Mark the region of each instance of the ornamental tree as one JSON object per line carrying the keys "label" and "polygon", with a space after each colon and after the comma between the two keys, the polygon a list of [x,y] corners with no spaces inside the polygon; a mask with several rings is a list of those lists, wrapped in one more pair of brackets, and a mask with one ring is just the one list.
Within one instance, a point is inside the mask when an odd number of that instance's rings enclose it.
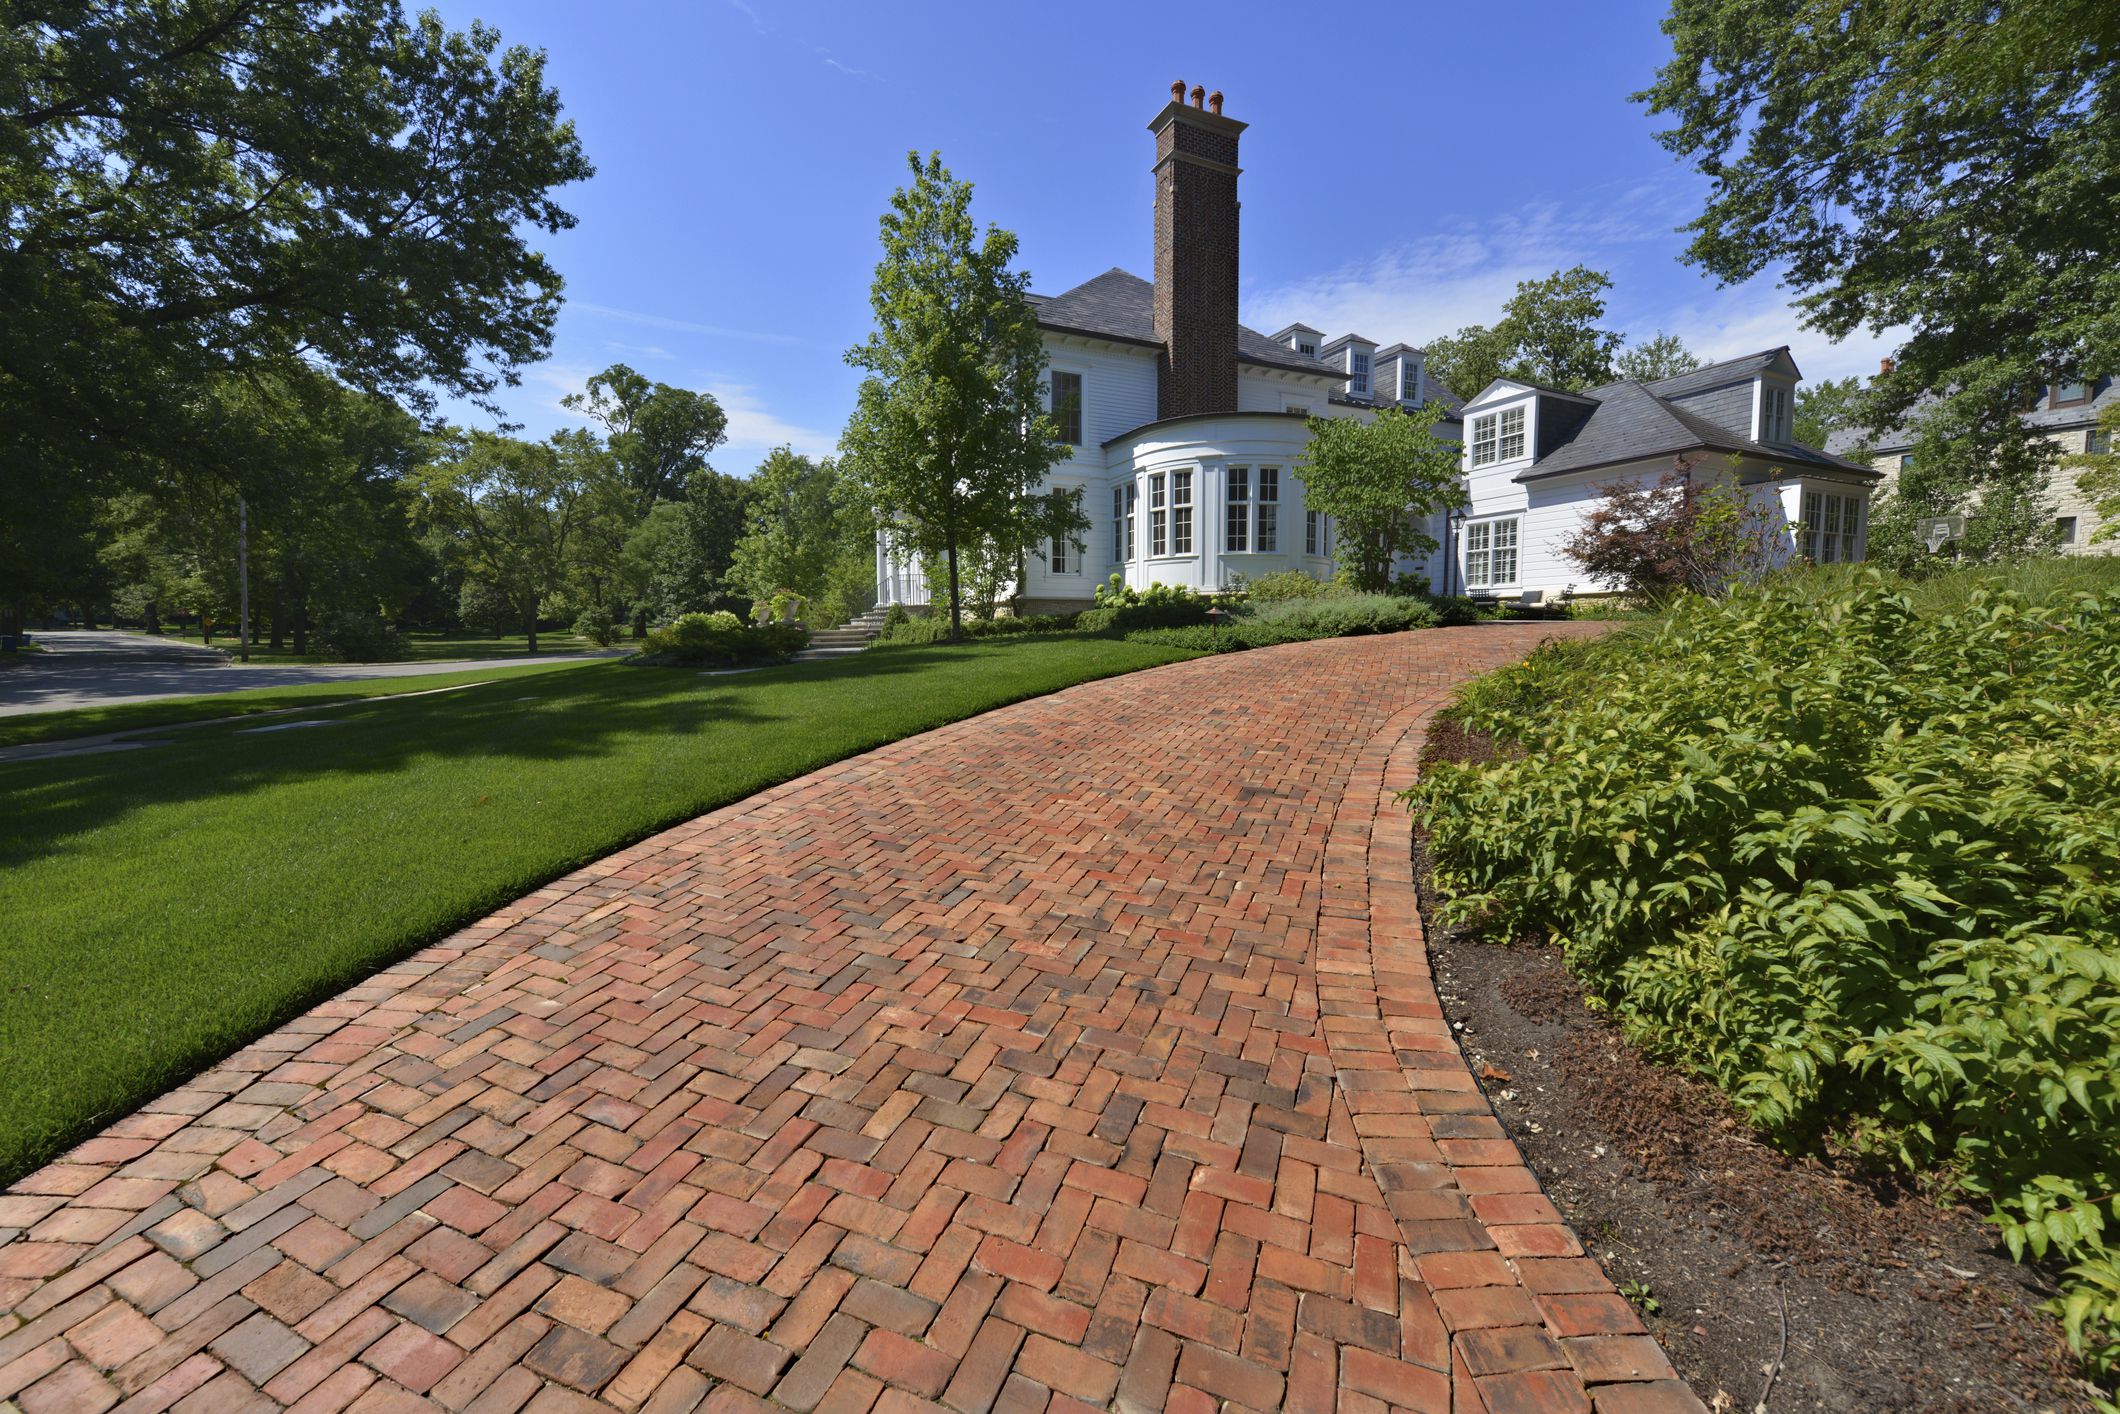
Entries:
{"label": "ornamental tree", "polygon": [[1633,597],[1660,604],[1681,593],[1720,595],[1739,585],[1758,582],[1774,565],[1773,529],[1764,509],[1748,500],[1743,490],[1725,477],[1696,478],[1683,458],[1654,480],[1633,476],[1595,487],[1598,498],[1560,553],[1600,583],[1623,586]]}
{"label": "ornamental tree", "polygon": [[1353,418],[1309,418],[1310,441],[1298,469],[1303,482],[1305,508],[1329,515],[1336,524],[1340,559],[1362,591],[1379,593],[1390,585],[1394,560],[1404,551],[1432,552],[1439,544],[1423,527],[1429,518],[1462,502],[1458,445],[1433,433],[1448,409],[1434,400],[1410,412],[1389,406],[1368,422]]}
{"label": "ornamental tree", "polygon": [[980,234],[970,212],[972,184],[956,180],[935,155],[911,154],[912,184],[897,191],[881,221],[882,254],[870,296],[877,328],[845,358],[866,373],[841,444],[846,468],[859,480],[880,523],[902,545],[945,569],[953,639],[961,634],[965,559],[976,550],[1017,557],[1042,538],[1079,537],[1088,527],[1079,490],[1047,494],[1039,483],[1066,447],[1043,405],[1045,350],[1027,294],[1029,275],[1009,268],[1019,249],[1016,235],[991,224]]}

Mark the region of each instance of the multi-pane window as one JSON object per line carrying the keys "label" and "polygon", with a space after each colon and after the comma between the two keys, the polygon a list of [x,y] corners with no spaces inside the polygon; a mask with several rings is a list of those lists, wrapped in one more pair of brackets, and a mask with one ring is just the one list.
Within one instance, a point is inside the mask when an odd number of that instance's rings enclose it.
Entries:
{"label": "multi-pane window", "polygon": [[1522,457],[1525,447],[1525,410],[1520,407],[1473,419],[1471,464],[1476,467]]}
{"label": "multi-pane window", "polygon": [[1398,364],[1399,374],[1399,398],[1404,401],[1415,402],[1419,401],[1419,366],[1413,359],[1401,357]]}
{"label": "multi-pane window", "polygon": [[1490,588],[1516,584],[1518,576],[1519,518],[1474,522],[1465,527],[1465,581],[1468,588]]}
{"label": "multi-pane window", "polygon": [[1234,554],[1250,550],[1250,518],[1251,504],[1249,467],[1230,467],[1228,471],[1225,526],[1225,550]]}
{"label": "multi-pane window", "polygon": [[1278,515],[1278,468],[1263,467],[1258,470],[1256,548],[1259,553],[1273,553],[1277,551]]}
{"label": "multi-pane window", "polygon": [[1137,487],[1131,481],[1113,489],[1112,557],[1115,562],[1131,562],[1135,553],[1135,514],[1138,497]]}
{"label": "multi-pane window", "polygon": [[2050,406],[2056,407],[2087,402],[2092,392],[2087,381],[2077,380],[2054,385],[2050,401]]}
{"label": "multi-pane window", "polygon": [[1790,433],[1790,391],[1784,387],[1769,385],[1762,388],[1760,441],[1781,442],[1788,440]]}
{"label": "multi-pane window", "polygon": [[1081,446],[1083,439],[1082,399],[1083,378],[1079,373],[1053,371],[1050,376],[1052,418],[1058,429],[1061,439],[1071,446]]}
{"label": "multi-pane window", "polygon": [[1525,448],[1525,409],[1518,407],[1499,413],[1497,459],[1503,461],[1513,460],[1523,455]]}
{"label": "multi-pane window", "polygon": [[1350,393],[1367,396],[1371,389],[1371,355],[1367,352],[1353,349],[1350,353]]}
{"label": "multi-pane window", "polygon": [[1814,563],[1835,563],[1853,560],[1857,553],[1865,498],[1806,490],[1803,497],[1803,554]]}
{"label": "multi-pane window", "polygon": [[1305,356],[1316,357],[1317,347],[1314,341],[1298,341],[1297,348],[1298,352]]}
{"label": "multi-pane window", "polygon": [[1325,555],[1325,517],[1316,509],[1307,509],[1305,513],[1305,554],[1312,557]]}
{"label": "multi-pane window", "polygon": [[2110,455],[2111,445],[2109,432],[2101,429],[2089,429],[2085,435],[2085,453],[2092,455]]}
{"label": "multi-pane window", "polygon": [[1149,500],[1149,556],[1161,557],[1169,554],[1168,522],[1169,514],[1166,499],[1166,477],[1164,473],[1153,473],[1148,477]]}
{"label": "multi-pane window", "polygon": [[1049,551],[1049,563],[1053,574],[1067,574],[1080,567],[1074,561],[1072,546],[1062,537],[1050,540]]}
{"label": "multi-pane window", "polygon": [[1171,553],[1175,555],[1188,555],[1193,553],[1193,477],[1191,471],[1176,471],[1171,473],[1171,514],[1172,520]]}

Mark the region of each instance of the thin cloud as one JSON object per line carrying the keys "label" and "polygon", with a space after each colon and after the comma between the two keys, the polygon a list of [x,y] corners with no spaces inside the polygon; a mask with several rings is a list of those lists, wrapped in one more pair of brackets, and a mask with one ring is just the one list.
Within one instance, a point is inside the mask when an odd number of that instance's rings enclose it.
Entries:
{"label": "thin cloud", "polygon": [[753,7],[744,0],[728,0],[728,5],[746,19],[754,32],[800,48],[805,48],[826,66],[847,76],[877,83],[884,82],[883,76],[877,72],[842,62],[823,46],[809,45],[802,41],[781,34],[766,23]]}
{"label": "thin cloud", "polygon": [[[1897,344],[1905,331],[1859,332],[1838,344],[1805,327],[1785,292],[1767,275],[1734,287],[1714,288],[1701,277],[1694,297],[1667,293],[1679,257],[1675,228],[1697,208],[1697,194],[1676,181],[1606,185],[1590,201],[1529,203],[1501,219],[1485,222],[1453,221],[1429,236],[1383,248],[1335,270],[1249,291],[1245,300],[1248,324],[1267,330],[1302,321],[1334,335],[1349,331],[1387,343],[1401,340],[1418,345],[1471,324],[1492,324],[1518,284],[1580,263],[1613,274],[1608,323],[1638,340],[1668,329],[1704,358],[1719,360],[1787,343],[1808,380],[1874,372],[1878,357]],[[1644,300],[1634,294],[1644,287],[1663,286],[1663,296]]]}
{"label": "thin cloud", "polygon": [[748,330],[710,324],[639,312],[577,300],[568,302],[567,309],[642,326],[779,345],[796,345],[803,342],[799,337],[783,333]]}
{"label": "thin cloud", "polygon": [[814,457],[830,456],[836,450],[837,434],[791,423],[768,409],[755,385],[722,380],[710,375],[700,390],[712,395],[728,415],[727,443],[717,450],[713,459],[738,475],[748,474],[772,448],[787,444],[798,454]]}

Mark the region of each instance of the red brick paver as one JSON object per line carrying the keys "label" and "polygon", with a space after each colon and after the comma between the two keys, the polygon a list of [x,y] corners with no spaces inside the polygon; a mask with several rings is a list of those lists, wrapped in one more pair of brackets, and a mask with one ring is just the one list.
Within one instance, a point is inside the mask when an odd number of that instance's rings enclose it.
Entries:
{"label": "red brick paver", "polygon": [[801,1410],[1075,1408],[1503,1411],[1699,1407],[1525,1170],[1459,1057],[1433,992],[1409,877],[1407,817],[1390,793],[1411,777],[1426,717],[1463,676],[1524,654],[1546,630],[1507,626],[1292,645],[1094,683],[871,752],[673,830],[554,883],[268,1036],[0,1195],[0,1406],[45,1409]]}

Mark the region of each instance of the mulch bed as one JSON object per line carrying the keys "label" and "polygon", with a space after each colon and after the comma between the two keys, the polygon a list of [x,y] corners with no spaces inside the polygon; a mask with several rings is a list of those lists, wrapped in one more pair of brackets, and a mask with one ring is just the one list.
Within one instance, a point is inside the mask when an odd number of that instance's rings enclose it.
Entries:
{"label": "mulch bed", "polygon": [[[1649,1060],[1590,1006],[1557,950],[1530,939],[1501,946],[1442,929],[1420,841],[1415,862],[1438,991],[1476,1076],[1550,1196],[1622,1290],[1647,1309],[1648,1323],[1682,1374],[1715,1411],[1751,1411],[1772,1380],[1766,1408],[1779,1410],[2074,1411],[2093,1408],[2055,1320],[2036,1309],[2053,1291],[2042,1272],[2013,1263],[1976,1212],[1948,1206],[1836,1153],[1788,1157],[1760,1141],[1716,1088]],[[1493,744],[1442,721],[1433,726],[1423,759],[1486,759]]]}

